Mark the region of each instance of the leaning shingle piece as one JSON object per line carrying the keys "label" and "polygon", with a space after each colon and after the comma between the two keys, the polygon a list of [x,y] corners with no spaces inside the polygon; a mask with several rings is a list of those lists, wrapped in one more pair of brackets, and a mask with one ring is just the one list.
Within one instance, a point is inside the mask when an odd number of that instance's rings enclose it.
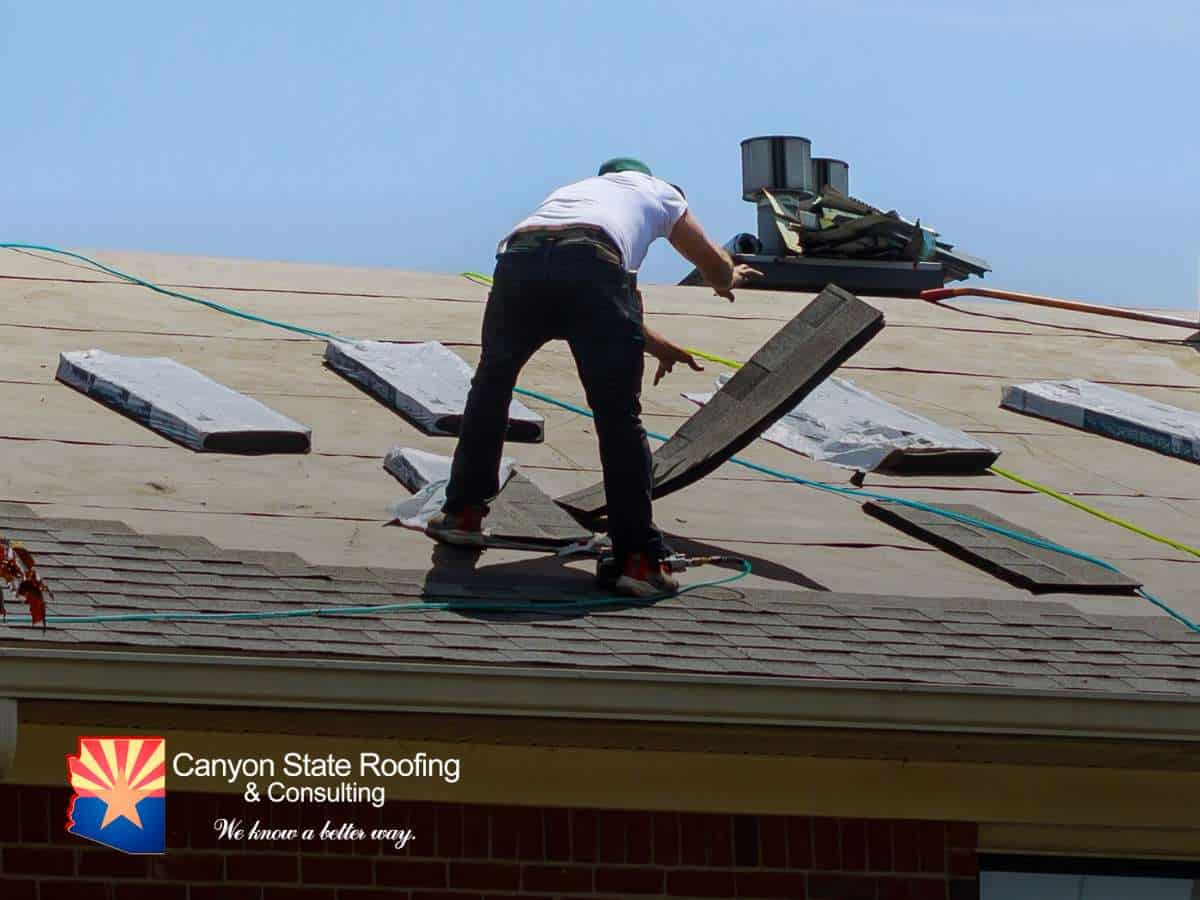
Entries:
{"label": "leaning shingle piece", "polygon": [[128,357],[95,350],[62,352],[56,376],[59,380],[178,443],[198,451],[246,453],[308,453],[311,442],[311,430],[251,398],[221,384],[188,367],[164,357]]}
{"label": "leaning shingle piece", "polygon": [[[707,403],[653,453],[653,497],[658,498],[703,478],[754,440],[802,400],[844,362],[868,343],[884,327],[883,314],[849,293],[831,284],[757,351]],[[603,513],[607,503],[602,483],[557,499],[566,509],[591,517]]]}
{"label": "leaning shingle piece", "polygon": [[[864,512],[905,532],[935,545],[1017,586],[1036,591],[1129,592],[1141,586],[1141,582],[1091,562],[1003,535],[985,528],[928,511],[895,503],[871,501],[863,505]],[[1029,530],[973,505],[942,505],[942,509],[1042,541],[1046,539]],[[977,625],[976,629],[983,634],[996,634]]]}
{"label": "leaning shingle piece", "polygon": [[[468,363],[448,348],[436,341],[408,344],[364,340],[360,341],[328,341],[325,353],[326,365],[357,384],[390,408],[402,415],[428,435],[458,435],[473,372]],[[544,436],[544,419],[514,399],[509,407],[509,420],[506,438],[510,441],[534,443],[541,442]]]}
{"label": "leaning shingle piece", "polygon": [[1082,379],[1049,381],[1007,386],[1002,390],[1002,407],[1042,418],[1195,462],[1200,462],[1200,412],[1190,411]]}

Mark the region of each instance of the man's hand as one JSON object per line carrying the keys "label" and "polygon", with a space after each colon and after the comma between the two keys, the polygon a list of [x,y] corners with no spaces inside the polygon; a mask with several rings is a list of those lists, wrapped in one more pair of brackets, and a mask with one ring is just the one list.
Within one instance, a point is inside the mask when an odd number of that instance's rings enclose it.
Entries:
{"label": "man's hand", "polygon": [[716,295],[727,299],[732,303],[735,299],[733,289],[743,287],[750,278],[762,277],[763,273],[745,264],[736,264],[733,268],[730,286],[722,290],[714,289]]}
{"label": "man's hand", "polygon": [[703,366],[697,362],[693,355],[683,348],[667,340],[660,335],[648,328],[644,327],[646,340],[645,351],[658,360],[658,367],[653,382],[656,387],[664,376],[672,371],[675,363],[684,363],[696,371],[703,371]]}

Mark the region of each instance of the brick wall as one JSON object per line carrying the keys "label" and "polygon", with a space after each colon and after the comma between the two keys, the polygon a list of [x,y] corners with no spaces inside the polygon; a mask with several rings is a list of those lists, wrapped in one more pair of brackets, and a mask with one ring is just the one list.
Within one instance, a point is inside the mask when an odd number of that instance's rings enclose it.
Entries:
{"label": "brick wall", "polygon": [[[822,900],[978,900],[976,826],[960,823],[611,811],[390,802],[380,811],[368,806],[311,806],[303,809],[245,804],[240,797],[171,792],[168,797],[168,854],[134,858],[64,833],[68,789],[0,786],[0,899],[5,900],[489,900],[493,898],[741,897]],[[412,828],[415,839],[403,852],[377,842],[286,842],[248,845],[218,840],[211,823],[222,816],[281,826],[353,821],[363,827]]]}

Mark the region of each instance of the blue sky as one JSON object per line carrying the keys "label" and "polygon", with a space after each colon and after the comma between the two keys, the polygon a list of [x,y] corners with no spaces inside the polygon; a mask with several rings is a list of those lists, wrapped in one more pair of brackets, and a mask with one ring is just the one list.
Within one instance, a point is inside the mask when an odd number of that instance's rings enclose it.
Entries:
{"label": "blue sky", "polygon": [[[5,86],[0,147],[0,240],[450,271],[490,268],[495,242],[555,185],[589,175],[606,156],[636,154],[686,191],[695,213],[717,241],[754,228],[754,209],[740,199],[739,140],[757,134],[794,133],[812,139],[815,153],[849,160],[853,194],[934,226],[962,250],[991,260],[990,285],[1121,304],[1196,308],[1200,301],[1200,113],[1200,4],[1189,2],[890,3],[708,2],[375,2],[33,3],[0,1],[0,68]],[[676,281],[688,267],[661,241],[642,268],[645,281]]]}

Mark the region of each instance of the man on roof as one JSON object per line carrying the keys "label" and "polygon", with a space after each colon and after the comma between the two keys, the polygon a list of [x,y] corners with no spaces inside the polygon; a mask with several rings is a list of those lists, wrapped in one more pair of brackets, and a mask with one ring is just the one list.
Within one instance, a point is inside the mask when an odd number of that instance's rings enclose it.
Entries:
{"label": "man on roof", "polygon": [[619,591],[636,597],[675,592],[679,585],[661,562],[669,553],[652,517],[651,453],[640,415],[644,352],[658,359],[655,386],[678,362],[702,370],[692,355],[646,326],[635,276],[651,243],[661,236],[700,270],[717,295],[734,301],[734,291],[760,272],[737,263],[709,238],[690,211],[682,190],[654,176],[642,161],[619,157],[603,163],[596,176],[562,187],[550,194],[532,214],[514,227],[499,245],[493,285],[484,311],[481,356],[469,393],[442,512],[429,522],[425,533],[441,542],[478,547],[487,543],[482,521],[500,488],[498,473],[513,390],[523,365],[549,339],[567,340],[595,420]]}

